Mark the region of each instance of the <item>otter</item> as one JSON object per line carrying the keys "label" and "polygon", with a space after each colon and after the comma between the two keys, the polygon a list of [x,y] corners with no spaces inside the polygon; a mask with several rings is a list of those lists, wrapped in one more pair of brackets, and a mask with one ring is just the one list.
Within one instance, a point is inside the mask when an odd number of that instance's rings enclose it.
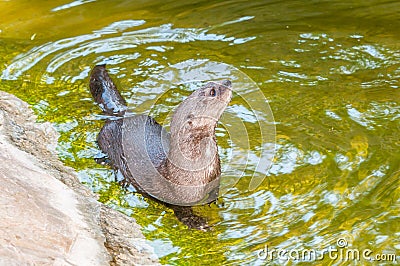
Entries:
{"label": "otter", "polygon": [[123,175],[122,184],[132,184],[138,192],[173,209],[178,219],[189,227],[203,230],[208,228],[206,220],[194,214],[191,205],[209,203],[217,199],[221,170],[215,134],[215,129],[219,119],[232,98],[231,82],[227,80],[219,82],[210,82],[195,91],[182,102],[176,109],[172,117],[169,133],[149,115],[133,115],[128,111],[127,103],[118,90],[108,73],[105,65],[97,65],[92,70],[90,77],[90,91],[95,101],[102,110],[104,114],[109,116],[98,135],[97,142],[100,149],[106,154],[111,165]]}

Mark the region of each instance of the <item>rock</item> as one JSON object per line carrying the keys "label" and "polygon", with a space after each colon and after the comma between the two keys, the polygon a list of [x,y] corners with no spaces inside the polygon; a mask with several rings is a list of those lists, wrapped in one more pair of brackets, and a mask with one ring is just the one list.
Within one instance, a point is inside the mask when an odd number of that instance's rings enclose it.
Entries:
{"label": "rock", "polygon": [[36,124],[36,118],[28,105],[14,96],[0,91],[0,233],[0,265],[155,265],[159,263],[151,247],[147,245],[139,227],[132,218],[111,209],[96,200],[96,196],[79,182],[73,169],[65,166],[60,162],[55,154],[58,134],[49,123]]}

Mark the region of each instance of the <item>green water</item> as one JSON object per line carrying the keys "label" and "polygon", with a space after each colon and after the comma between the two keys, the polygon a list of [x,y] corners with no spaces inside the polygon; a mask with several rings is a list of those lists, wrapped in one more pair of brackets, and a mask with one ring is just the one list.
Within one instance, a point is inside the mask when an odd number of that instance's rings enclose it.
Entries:
{"label": "green water", "polygon": [[[398,135],[400,127],[400,3],[396,1],[364,1],[84,1],[12,1],[0,2],[0,69],[1,81],[0,89],[14,94],[31,104],[41,121],[51,121],[61,134],[58,149],[61,160],[78,171],[80,180],[99,194],[101,201],[135,218],[163,263],[171,265],[223,265],[310,264],[310,261],[258,258],[259,251],[266,248],[291,251],[308,249],[322,251],[332,247],[345,252],[352,249],[373,251],[371,257],[382,254],[396,254],[398,264],[400,260],[400,143]],[[111,169],[97,165],[92,158],[99,152],[95,139],[104,122],[99,109],[92,101],[88,87],[88,77],[91,66],[107,60],[112,75],[124,95],[133,103],[146,101],[148,94],[140,84],[169,66],[192,60],[205,60],[224,63],[240,70],[256,82],[268,101],[274,116],[276,131],[276,154],[265,180],[257,189],[249,191],[248,184],[254,172],[254,162],[250,161],[242,176],[235,176],[235,171],[225,170],[222,179],[240,181],[223,194],[217,204],[196,208],[197,212],[207,217],[215,226],[213,231],[207,233],[188,230],[178,222],[170,210],[119,186]],[[249,150],[256,154],[264,144],[257,138],[259,130],[250,106],[236,94],[226,112],[227,116],[243,120],[248,132]],[[246,166],[241,160],[229,161],[229,153],[234,151],[246,158],[247,151],[228,139],[229,123],[226,128],[222,126],[217,129],[222,165]],[[190,93],[187,88],[178,86],[162,96],[153,112],[156,119],[162,121],[178,102]],[[311,262],[316,265],[392,264],[397,262],[335,259],[325,253],[324,259]],[[339,249],[337,240],[345,238],[349,246]]]}

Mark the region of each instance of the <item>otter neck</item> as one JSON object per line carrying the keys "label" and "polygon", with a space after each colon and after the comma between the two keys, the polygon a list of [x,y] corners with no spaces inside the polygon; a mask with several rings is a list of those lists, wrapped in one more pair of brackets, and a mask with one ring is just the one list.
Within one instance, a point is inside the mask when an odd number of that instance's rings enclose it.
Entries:
{"label": "otter neck", "polygon": [[183,129],[179,131],[171,131],[170,146],[168,157],[165,162],[166,178],[172,182],[177,184],[194,186],[199,185],[203,185],[217,178],[220,174],[220,163],[218,153],[218,149],[215,136],[215,126],[208,126],[188,129]]}

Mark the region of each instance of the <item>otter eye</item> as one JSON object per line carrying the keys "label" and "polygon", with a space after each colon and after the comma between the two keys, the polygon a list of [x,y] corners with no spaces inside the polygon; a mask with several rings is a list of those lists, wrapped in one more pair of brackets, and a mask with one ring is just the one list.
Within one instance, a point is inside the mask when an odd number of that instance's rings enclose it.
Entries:
{"label": "otter eye", "polygon": [[209,91],[209,95],[213,97],[216,96],[216,92],[215,88],[213,88]]}

